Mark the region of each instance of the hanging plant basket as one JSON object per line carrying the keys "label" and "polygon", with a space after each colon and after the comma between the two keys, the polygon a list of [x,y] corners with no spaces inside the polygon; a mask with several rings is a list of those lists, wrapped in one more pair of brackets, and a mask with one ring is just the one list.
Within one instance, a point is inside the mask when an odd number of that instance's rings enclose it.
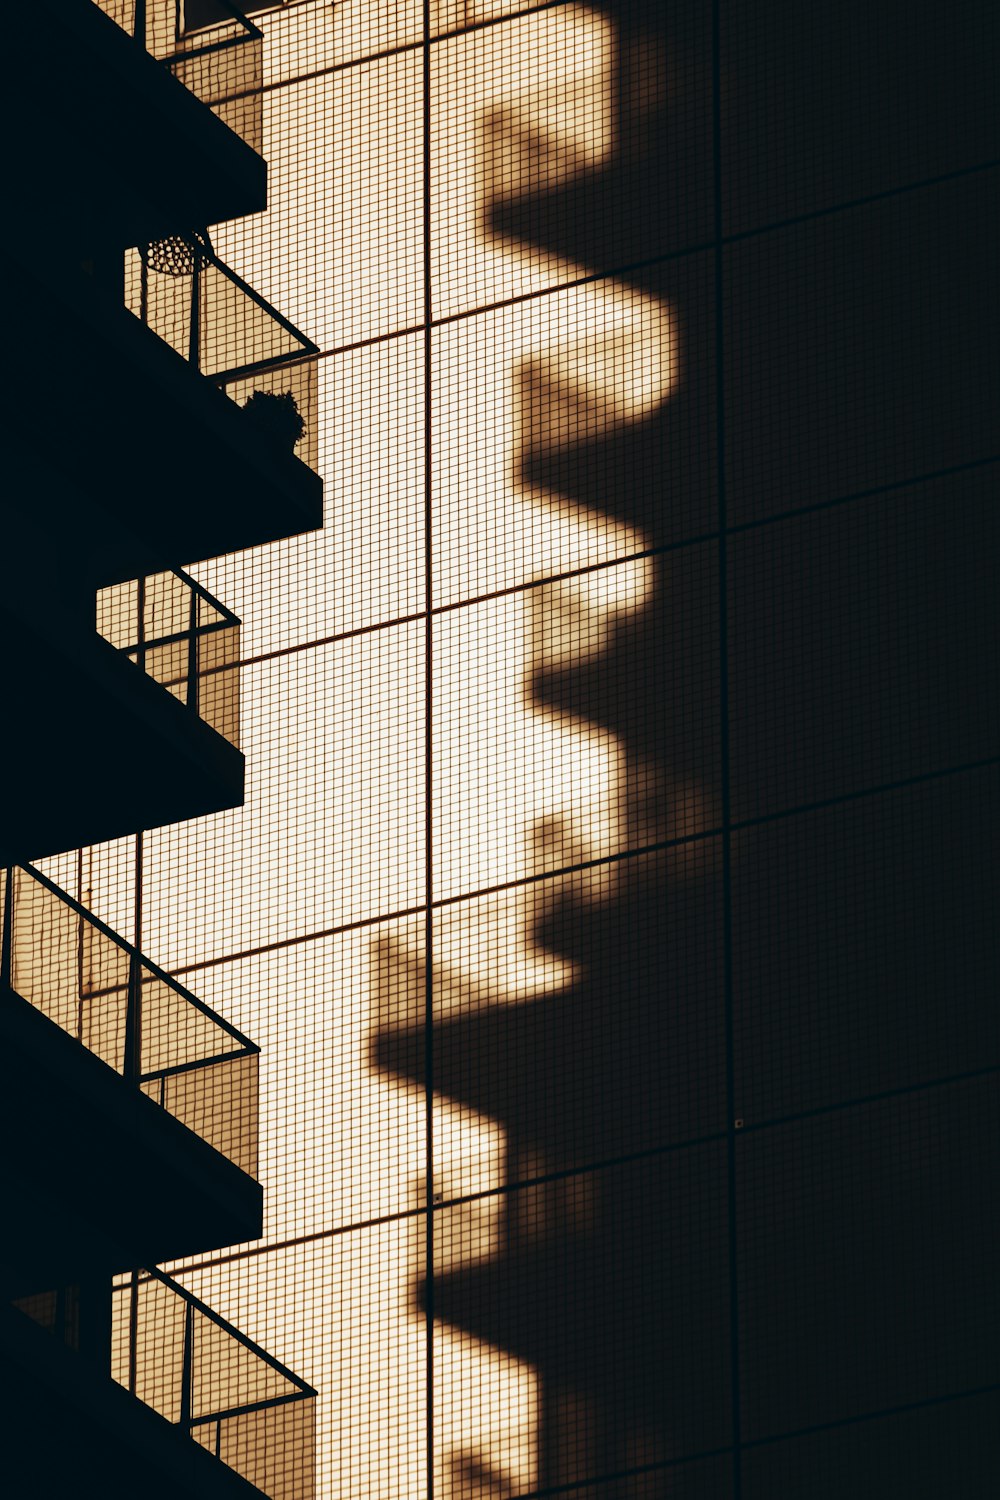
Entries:
{"label": "hanging plant basket", "polygon": [[294,396],[291,392],[276,393],[263,390],[254,390],[244,404],[243,409],[255,427],[281,450],[292,452],[304,433],[305,425]]}

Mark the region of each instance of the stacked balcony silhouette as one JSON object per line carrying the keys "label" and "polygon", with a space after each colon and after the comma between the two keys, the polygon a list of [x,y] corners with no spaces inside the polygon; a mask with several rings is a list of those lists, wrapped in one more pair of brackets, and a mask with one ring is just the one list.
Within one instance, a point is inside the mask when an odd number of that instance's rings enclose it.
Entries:
{"label": "stacked balcony silhouette", "polygon": [[259,1236],[257,1047],[93,914],[31,865],[44,857],[242,804],[245,763],[239,747],[240,621],[184,571],[184,563],[290,536],[322,524],[315,346],[215,255],[209,225],[265,207],[267,171],[261,155],[261,34],[236,10],[221,3],[201,12],[170,0],[73,0],[11,17],[11,42],[25,64],[12,71],[4,105],[20,145],[6,188],[15,230],[2,247],[18,368],[2,417],[8,465],[2,560],[7,715],[2,741],[0,1021],[5,1152],[1,1363],[5,1377],[4,1470],[15,1492],[57,1496],[75,1488],[111,1495],[307,1498],[313,1493],[314,1391],[156,1267]]}
{"label": "stacked balcony silhouette", "polygon": [[[50,788],[44,803],[10,808],[0,857],[29,858],[240,803],[243,767],[237,752],[169,697],[135,681],[124,659],[92,630],[96,590],[315,527],[321,521],[321,481],[315,472],[316,396],[311,343],[215,258],[204,225],[264,206],[266,171],[259,154],[261,37],[248,22],[234,20],[188,36],[176,3],[121,4],[70,4],[46,32],[47,88],[43,96],[26,77],[6,98],[22,144],[10,189],[18,229],[3,246],[18,371],[5,407],[10,489],[22,498],[11,510],[4,566],[4,615],[19,644],[10,663],[13,701],[33,704],[4,745],[4,778],[13,787],[36,775]],[[295,395],[305,430],[296,452],[285,451],[242,409],[256,390]],[[24,58],[39,54],[36,18],[24,14],[15,23]]]}
{"label": "stacked balcony silhouette", "polygon": [[[985,57],[996,58],[997,26],[969,5],[942,55],[936,22],[903,6],[830,12],[807,37],[792,6],[610,3],[600,6],[615,29],[613,148],[605,161],[581,165],[553,130],[551,100],[509,102],[484,121],[485,226],[512,248],[546,253],[658,300],[678,319],[679,384],[660,409],[638,425],[601,434],[588,407],[538,379],[525,394],[519,470],[531,493],[622,521],[645,537],[655,581],[645,608],[596,637],[568,582],[536,587],[529,689],[536,711],[612,733],[625,751],[622,856],[600,869],[536,880],[534,939],[582,976],[569,989],[513,1004],[383,944],[376,1065],[502,1124],[509,1146],[501,1210],[435,1193],[434,1268],[417,1272],[416,1301],[437,1319],[533,1365],[540,1387],[538,1491],[583,1497],[746,1497],[992,1493],[999,1397],[995,1108],[999,1046],[995,931],[1000,619],[981,559],[997,556],[997,408],[995,403],[997,135]],[[485,1453],[452,1476],[456,1496],[512,1493]]]}

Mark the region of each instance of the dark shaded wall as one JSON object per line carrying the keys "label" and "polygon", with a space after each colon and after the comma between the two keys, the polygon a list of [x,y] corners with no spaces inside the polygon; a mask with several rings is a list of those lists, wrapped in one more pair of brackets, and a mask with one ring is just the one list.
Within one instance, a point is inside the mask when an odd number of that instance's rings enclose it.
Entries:
{"label": "dark shaded wall", "polygon": [[[618,33],[619,143],[614,160],[554,190],[493,198],[489,230],[521,248],[550,250],[671,304],[681,324],[681,380],[675,396],[640,426],[554,450],[526,425],[521,467],[526,483],[642,529],[655,551],[656,586],[650,604],[584,666],[537,672],[530,687],[538,710],[609,729],[625,746],[636,844],[596,909],[568,881],[539,896],[537,939],[581,966],[573,992],[441,1021],[424,1056],[434,1091],[501,1119],[511,1140],[504,1252],[490,1263],[441,1272],[423,1285],[436,1317],[532,1362],[543,1388],[541,1489],[575,1497],[984,1496],[995,1493],[1000,1427],[997,846],[1000,733],[997,562],[1000,445],[997,291],[1000,161],[996,84],[998,21],[994,7],[738,0],[637,4],[607,4]],[[425,1078],[416,1052],[405,1066],[384,1039],[382,1064]]]}

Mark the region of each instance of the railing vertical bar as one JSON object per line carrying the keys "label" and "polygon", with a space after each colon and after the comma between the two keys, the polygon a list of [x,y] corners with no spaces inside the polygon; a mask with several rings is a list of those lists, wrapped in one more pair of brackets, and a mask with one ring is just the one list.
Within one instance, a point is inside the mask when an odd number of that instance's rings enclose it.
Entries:
{"label": "railing vertical bar", "polygon": [[[77,915],[77,1027],[76,1040],[82,1044],[84,1031],[84,1002],[85,990],[84,979],[85,945],[84,916],[81,910]],[[78,854],[77,866],[78,882],[82,907],[82,849]]]}
{"label": "railing vertical bar", "polygon": [[200,371],[201,266],[201,249],[196,240],[193,247],[192,291],[189,336],[189,360]]}
{"label": "railing vertical bar", "polygon": [[130,1290],[129,1325],[129,1363],[128,1388],[131,1394],[135,1395],[137,1387],[137,1350],[138,1328],[138,1270],[133,1268]]}
{"label": "railing vertical bar", "polygon": [[145,657],[145,615],[146,581],[145,574],[137,580],[137,619],[136,642],[136,658],[138,666],[144,671],[146,670]]}
{"label": "railing vertical bar", "polygon": [[141,1044],[141,968],[139,956],[136,950],[132,948],[129,955],[129,963],[123,1067],[123,1076],[131,1083],[138,1084],[140,1072]]}
{"label": "railing vertical bar", "polygon": [[198,597],[192,589],[190,593],[189,618],[188,672],[188,686],[187,703],[195,713],[199,713],[199,676],[198,649],[199,645],[198,622]]}
{"label": "railing vertical bar", "polygon": [[2,941],[2,948],[0,948],[0,984],[7,988],[11,988],[12,964],[13,900],[14,900],[13,867],[8,867],[4,873],[5,889]]}
{"label": "railing vertical bar", "polygon": [[140,251],[140,320],[143,325],[149,326],[149,271],[146,251]]}
{"label": "railing vertical bar", "polygon": [[146,8],[146,0],[135,0],[133,31],[134,38],[146,49],[147,44],[146,27],[147,23]]}
{"label": "railing vertical bar", "polygon": [[182,1369],[180,1425],[190,1436],[192,1427],[191,1418],[192,1403],[193,1355],[193,1305],[186,1301]]}

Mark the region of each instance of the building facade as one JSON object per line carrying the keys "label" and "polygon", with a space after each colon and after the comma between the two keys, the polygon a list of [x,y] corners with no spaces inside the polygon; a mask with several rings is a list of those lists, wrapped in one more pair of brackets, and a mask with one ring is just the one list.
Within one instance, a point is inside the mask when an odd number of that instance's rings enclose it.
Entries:
{"label": "building facade", "polygon": [[[168,1274],[316,1388],[317,1494],[326,1497],[734,1497],[992,1494],[998,1453],[996,1130],[997,536],[997,18],[976,0],[942,13],[928,6],[617,0],[591,6],[523,0],[296,0],[252,11],[263,38],[260,77],[222,90],[230,110],[260,106],[268,208],[211,225],[210,251],[311,337],[319,415],[309,432],[328,495],[324,529],[186,564],[224,612],[238,618],[244,803],[45,860],[42,871],[260,1046],[262,1234],[169,1261]],[[124,286],[134,311],[154,310],[150,269],[132,256]],[[202,0],[185,17],[193,35],[211,38],[220,7]]]}
{"label": "building facade", "polygon": [[[47,93],[30,67],[8,80],[4,108],[23,145],[6,183],[13,231],[4,246],[14,336],[23,358],[3,412],[9,462],[0,571],[8,658],[0,831],[0,1094],[4,1139],[0,1327],[4,1493],[195,1496],[210,1500],[315,1494],[315,1390],[158,1268],[170,1258],[219,1250],[261,1233],[263,1194],[258,1177],[259,1047],[153,962],[143,948],[140,882],[112,925],[94,840],[127,839],[140,849],[145,830],[242,804],[246,763],[239,747],[240,620],[179,566],[234,546],[263,545],[322,524],[322,482],[308,462],[316,450],[315,347],[216,256],[205,223],[265,208],[268,173],[261,152],[261,34],[235,11],[206,33],[171,3],[69,2],[53,16],[45,44]],[[7,33],[21,64],[39,52],[39,17],[19,12]],[[56,352],[62,375],[58,405],[46,401]]]}

